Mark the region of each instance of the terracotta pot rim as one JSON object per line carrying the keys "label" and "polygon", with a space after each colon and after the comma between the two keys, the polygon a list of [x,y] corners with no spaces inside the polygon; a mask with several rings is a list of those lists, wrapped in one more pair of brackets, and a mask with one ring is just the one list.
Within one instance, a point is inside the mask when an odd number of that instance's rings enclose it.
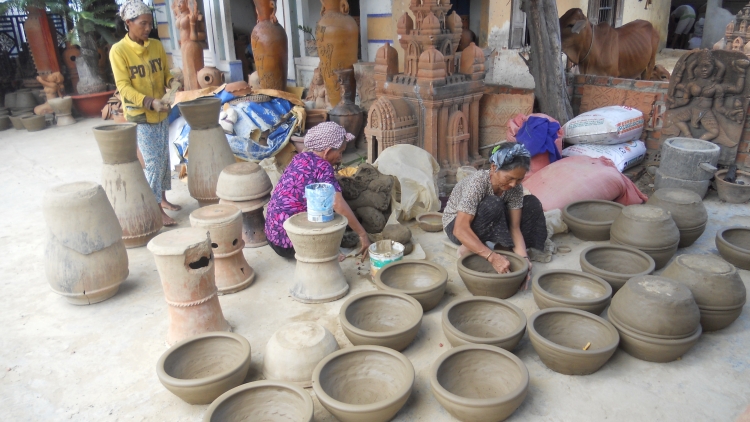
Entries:
{"label": "terracotta pot rim", "polygon": [[[424,260],[403,260],[399,261],[393,262],[382,267],[377,273],[374,282],[380,290],[407,294],[408,295],[423,294],[433,292],[446,286],[448,277],[447,270],[443,267],[432,262]],[[388,269],[402,265],[426,265],[438,270],[440,273],[440,281],[424,288],[416,289],[399,289],[386,284],[382,280],[382,275]]]}
{"label": "terracotta pot rim", "polygon": [[[580,259],[585,262],[590,266],[597,269],[601,273],[609,277],[621,278],[626,277],[630,278],[638,276],[651,274],[655,269],[656,264],[652,257],[638,249],[630,246],[622,245],[615,245],[612,244],[608,245],[597,245],[589,246],[581,252]],[[586,259],[587,254],[594,250],[600,250],[603,249],[615,249],[622,252],[628,252],[640,256],[650,263],[648,270],[639,273],[629,274],[611,272],[596,266]]]}
{"label": "terracotta pot rim", "polygon": [[[307,214],[307,212],[302,213],[299,213],[292,216],[284,222],[283,226],[286,231],[296,234],[307,235],[325,235],[335,233],[348,225],[348,221],[346,217],[340,214],[334,212],[334,218],[330,222],[322,223],[310,223],[325,226],[319,229],[304,229],[300,231],[295,231],[296,227],[290,224],[288,229],[287,222],[301,214]],[[342,220],[337,221],[339,216]],[[307,221],[306,216],[303,221]]]}
{"label": "terracotta pot rim", "polygon": [[[360,293],[351,297],[344,302],[340,309],[339,316],[342,327],[362,337],[377,339],[381,340],[384,339],[400,337],[422,324],[423,312],[421,304],[414,298],[406,294],[382,290],[374,290]],[[400,299],[409,302],[420,315],[415,321],[404,327],[394,330],[379,332],[365,330],[355,326],[347,318],[346,312],[351,305],[358,301],[372,297],[374,296],[387,296]]]}
{"label": "terracotta pot rim", "polygon": [[[363,345],[338,350],[322,359],[315,368],[312,375],[312,387],[322,404],[325,402],[325,407],[329,406],[337,410],[352,413],[370,413],[389,408],[395,404],[405,396],[410,394],[415,380],[415,373],[412,362],[398,351],[383,346]],[[364,352],[386,354],[398,360],[402,363],[409,373],[407,374],[410,381],[406,382],[388,398],[377,402],[364,405],[359,405],[342,402],[331,397],[323,388],[320,383],[320,375],[324,367],[333,360],[345,355]]]}
{"label": "terracotta pot rim", "polygon": [[417,222],[423,223],[422,218],[426,217],[427,216],[437,216],[442,218],[443,214],[444,213],[436,212],[424,212],[419,214],[415,217],[415,218]]}
{"label": "terracotta pot rim", "polygon": [[[595,305],[608,302],[611,298],[613,293],[611,285],[599,276],[581,271],[560,269],[549,269],[536,274],[532,279],[532,289],[536,289],[539,294],[550,300],[566,304],[579,306],[584,305]],[[543,288],[540,283],[541,278],[551,274],[568,274],[586,278],[599,284],[605,287],[605,295],[599,297],[594,299],[579,299],[556,295],[551,293]]]}
{"label": "terracotta pot rim", "polygon": [[[507,341],[521,334],[526,328],[527,320],[526,316],[522,310],[508,301],[502,299],[486,296],[468,296],[450,302],[443,310],[441,316],[443,327],[449,331],[458,338],[473,344],[484,344],[491,345]],[[449,314],[454,307],[470,302],[485,302],[504,307],[510,309],[516,313],[520,320],[519,326],[510,333],[499,337],[479,337],[470,335],[460,330],[450,321]]]}
{"label": "terracotta pot rim", "polygon": [[[577,309],[560,307],[553,307],[540,310],[531,315],[528,320],[527,327],[530,337],[535,336],[537,341],[541,342],[549,348],[571,355],[584,356],[592,356],[609,353],[618,347],[620,339],[619,332],[611,322],[589,312]],[[554,313],[563,313],[573,314],[593,320],[606,328],[610,333],[614,334],[615,340],[605,347],[591,350],[574,349],[554,342],[546,338],[536,330],[534,324],[538,318],[544,315]]]}
{"label": "terracotta pot rim", "polygon": [[672,137],[665,140],[665,142],[669,143],[671,147],[677,149],[681,151],[692,151],[692,150],[684,148],[680,146],[674,144],[674,141],[686,139],[692,141],[696,141],[700,144],[707,146],[709,148],[702,149],[699,151],[707,152],[712,151],[716,152],[720,150],[719,146],[711,142],[699,139],[684,137]]}
{"label": "terracotta pot rim", "polygon": [[457,263],[458,270],[477,277],[484,278],[488,278],[496,280],[503,280],[517,277],[528,272],[529,264],[524,258],[512,252],[504,251],[494,251],[494,253],[513,257],[519,260],[523,263],[523,269],[513,272],[501,274],[494,273],[485,273],[469,269],[462,263],[469,258],[478,254],[472,253],[468,254],[458,260]]}
{"label": "terracotta pot rim", "polygon": [[687,344],[696,341],[701,336],[703,331],[700,323],[695,332],[688,336],[676,339],[664,339],[640,334],[634,331],[630,328],[617,323],[616,321],[611,320],[608,311],[608,317],[610,323],[617,329],[621,336],[631,337],[632,338],[647,343],[663,346],[675,346]]}
{"label": "terracotta pot rim", "polygon": [[611,201],[599,200],[584,200],[572,203],[564,207],[562,212],[564,218],[567,218],[579,224],[593,226],[610,226],[614,223],[614,219],[606,221],[600,221],[584,220],[569,213],[569,208],[573,206],[588,203],[596,203],[614,206],[615,207],[619,207],[621,210],[625,208],[625,206],[621,204]]}
{"label": "terracotta pot rim", "polygon": [[729,248],[735,251],[745,254],[750,254],[750,250],[742,248],[736,245],[731,243],[724,238],[724,234],[729,231],[734,230],[738,230],[747,232],[750,237],[750,227],[738,226],[732,226],[730,227],[723,228],[717,231],[716,238],[717,242],[720,242]]}
{"label": "terracotta pot rim", "polygon": [[[247,339],[237,334],[229,332],[220,332],[209,332],[184,339],[171,346],[167,351],[162,354],[157,363],[157,374],[161,382],[175,387],[186,388],[193,388],[208,385],[228,378],[242,369],[251,359],[251,347]],[[246,356],[238,362],[231,368],[223,372],[206,377],[194,379],[182,379],[176,378],[168,374],[164,368],[164,365],[167,358],[178,349],[198,341],[212,338],[228,338],[234,340],[239,343]]]}
{"label": "terracotta pot rim", "polygon": [[[608,319],[611,323],[615,324],[621,327],[627,328],[632,334],[657,340],[679,340],[693,336],[695,333],[695,331],[684,335],[662,335],[645,332],[632,327],[619,320],[616,314],[611,307],[607,311],[607,315]],[[698,323],[698,327],[700,327],[700,323]]]}
{"label": "terracotta pot rim", "polygon": [[[430,382],[432,389],[445,399],[451,402],[471,407],[487,407],[500,405],[511,401],[524,394],[529,384],[529,375],[527,367],[520,359],[510,352],[499,347],[479,344],[473,345],[465,345],[450,349],[438,357],[432,365],[430,369]],[[441,365],[449,358],[460,353],[477,351],[482,350],[499,354],[515,363],[521,375],[521,380],[513,390],[502,396],[483,399],[469,398],[460,396],[446,390],[439,382],[437,376]]]}
{"label": "terracotta pot rim", "polygon": [[[750,188],[750,185],[738,185],[733,183],[727,182],[722,178],[718,177],[725,175],[728,171],[728,169],[723,169],[716,172],[715,172],[714,176],[718,183],[723,184],[725,184],[735,186],[747,187]],[[746,176],[750,176],[750,173],[739,169],[735,170],[739,174],[745,175]]]}
{"label": "terracotta pot rim", "polygon": [[128,122],[126,123],[105,124],[93,127],[92,130],[95,131],[110,133],[116,131],[128,130],[137,126],[137,124]]}
{"label": "terracotta pot rim", "polygon": [[224,402],[229,400],[233,397],[249,390],[270,388],[282,388],[294,392],[301,400],[304,404],[304,413],[309,416],[307,420],[312,420],[314,409],[314,405],[310,395],[301,388],[291,383],[279,381],[262,380],[240,385],[227,391],[214,400],[207,409],[203,418],[204,422],[210,422],[213,414]]}

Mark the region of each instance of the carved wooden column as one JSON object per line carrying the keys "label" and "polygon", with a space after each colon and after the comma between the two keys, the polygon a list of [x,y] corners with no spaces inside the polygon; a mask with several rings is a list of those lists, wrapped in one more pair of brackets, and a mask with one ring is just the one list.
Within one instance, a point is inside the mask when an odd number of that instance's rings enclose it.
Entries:
{"label": "carved wooden column", "polygon": [[467,115],[470,135],[468,150],[468,155],[471,161],[481,160],[479,152],[479,104],[482,94],[475,94],[472,99],[469,112]]}
{"label": "carved wooden column", "polygon": [[29,7],[27,19],[24,23],[24,30],[34,62],[37,71],[40,75],[44,75],[56,72],[60,72],[60,67],[57,53],[55,32],[51,25],[46,11],[42,9]]}
{"label": "carved wooden column", "polygon": [[[424,149],[435,157],[439,156],[438,146],[441,145],[440,138],[441,133],[438,129],[441,122],[442,114],[439,119],[439,102],[429,101],[424,101],[424,119],[423,124],[424,136],[422,137],[423,141],[423,145],[417,145]],[[442,134],[444,140],[444,131]]]}
{"label": "carved wooden column", "polygon": [[442,168],[449,162],[449,147],[446,142],[447,138],[449,113],[450,104],[451,104],[450,100],[446,100],[440,108],[439,117],[436,125],[437,129],[437,147],[435,152],[430,151]]}

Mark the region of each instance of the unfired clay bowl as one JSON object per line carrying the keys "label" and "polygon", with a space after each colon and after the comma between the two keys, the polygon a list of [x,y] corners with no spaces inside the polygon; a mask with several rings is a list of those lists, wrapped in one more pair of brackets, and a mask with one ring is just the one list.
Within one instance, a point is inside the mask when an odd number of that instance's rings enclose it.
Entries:
{"label": "unfired clay bowl", "polygon": [[608,314],[608,319],[618,331],[620,335],[620,347],[632,356],[642,360],[653,362],[670,362],[675,360],[683,355],[696,344],[702,334],[702,330],[699,324],[697,331],[690,336],[678,339],[669,339],[657,338],[640,334],[626,327],[613,319]]}
{"label": "unfired clay bowl", "polygon": [[382,290],[406,294],[414,298],[421,304],[425,312],[435,308],[442,298],[446,287],[448,276],[447,271],[441,266],[425,260],[403,260],[388,264],[380,269],[377,273],[374,280],[376,286]]}
{"label": "unfired clay bowl", "polygon": [[239,385],[244,381],[250,365],[251,351],[249,342],[242,336],[228,332],[209,332],[185,339],[173,345],[161,356],[157,364],[157,374],[160,381],[168,390],[190,404],[208,404],[227,391]]}
{"label": "unfired clay bowl", "polygon": [[203,418],[204,422],[254,421],[275,422],[309,422],[313,420],[314,405],[309,393],[294,385],[287,383],[275,381],[258,381],[239,386],[228,391],[215,400],[208,408]]}
{"label": "unfired clay bowl", "polygon": [[403,406],[411,394],[415,377],[413,365],[403,354],[392,349],[379,346],[353,346],[331,354],[318,364],[313,374],[313,389],[321,404],[341,422],[359,422],[363,421],[382,422],[390,420]]}
{"label": "unfired clay bowl", "polygon": [[686,189],[667,188],[657,189],[647,202],[647,205],[652,205],[657,206],[670,213],[680,233],[680,239],[678,247],[682,248],[690,246],[701,236],[705,229],[708,218],[707,212],[702,200],[701,196],[694,192]]}
{"label": "unfired clay bowl", "polygon": [[748,202],[750,199],[750,173],[739,170],[736,171],[736,180],[744,182],[744,184],[730,183],[724,180],[725,176],[728,171],[727,169],[716,171],[715,178],[716,187],[720,199],[728,203],[739,204]]}
{"label": "unfired clay bowl", "polygon": [[741,269],[750,270],[750,228],[737,226],[722,229],[717,232],[715,242],[720,255],[726,261]]}
{"label": "unfired clay bowl", "polygon": [[610,236],[611,243],[635,247],[652,257],[655,262],[657,270],[663,267],[675,255],[680,239],[680,233],[670,213],[657,206],[649,205],[632,205],[624,208],[621,214],[617,217],[612,225]]}
{"label": "unfired clay bowl", "polygon": [[513,354],[505,350],[487,345],[465,345],[447,351],[434,362],[430,371],[430,382],[432,391],[438,402],[455,418],[462,421],[483,421],[492,422],[505,420],[518,408],[526,397],[529,384],[529,375],[525,364]]}
{"label": "unfired clay bowl", "polygon": [[580,265],[583,271],[597,276],[608,282],[614,291],[620,289],[630,278],[650,274],[655,270],[655,261],[648,255],[633,247],[618,245],[595,245],[584,249],[580,255]]}
{"label": "unfired clay bowl", "polygon": [[566,308],[546,308],[532,315],[529,319],[528,325],[529,337],[532,345],[546,366],[556,372],[569,375],[586,375],[596,372],[609,360],[616,350],[620,339],[617,329],[607,321],[593,314],[576,309]]}
{"label": "unfired clay bowl", "polygon": [[345,334],[354,345],[374,345],[392,348],[400,351],[407,347],[417,335],[422,321],[423,311],[419,302],[412,297],[405,294],[387,291],[377,290],[358,294],[345,301],[340,310],[339,316],[341,325]]}
{"label": "unfired clay bowl", "polygon": [[273,187],[270,179],[265,171],[260,165],[250,162],[233,163],[224,168],[221,172],[218,178],[216,190],[216,195],[223,199],[233,201],[249,201],[263,197],[269,194]]}
{"label": "unfired clay bowl", "polygon": [[444,333],[453,347],[471,344],[483,344],[495,346],[511,351],[516,347],[526,331],[526,317],[522,310],[505,300],[488,297],[479,297],[469,296],[452,301],[444,309],[442,315],[442,325]]}
{"label": "unfired clay bowl", "polygon": [[738,318],[741,313],[746,301],[746,289],[736,268],[715,255],[680,255],[664,270],[661,275],[686,285],[690,289],[699,308],[701,316],[700,320],[703,331],[713,331],[725,328]]}
{"label": "unfired clay bowl", "polygon": [[612,287],[604,280],[597,276],[579,271],[567,270],[548,270],[535,275],[532,280],[532,290],[535,301],[540,309],[556,307],[561,307],[578,309],[598,315],[609,305],[612,294]]}
{"label": "unfired clay bowl", "polygon": [[609,240],[610,236],[610,228],[616,217],[621,213],[624,206],[616,202],[597,200],[588,200],[586,201],[580,201],[570,204],[563,209],[563,219],[573,234],[573,235],[582,240],[597,241]]}
{"label": "unfired clay bowl", "polygon": [[513,296],[525,280],[529,266],[527,260],[516,254],[504,251],[495,251],[510,260],[510,273],[498,274],[489,262],[482,257],[472,253],[464,256],[457,261],[458,273],[469,291],[476,296],[488,296],[503,299]]}
{"label": "unfired clay bowl", "polygon": [[428,212],[417,215],[416,220],[422,230],[429,232],[438,232],[443,230],[442,219],[443,214],[438,212]]}
{"label": "unfired clay bowl", "polygon": [[317,364],[325,357],[338,350],[339,346],[333,334],[324,327],[314,322],[305,321],[303,322],[293,322],[282,327],[273,334],[266,345],[262,371],[265,379],[290,383],[300,387],[310,387],[312,383],[312,373]]}

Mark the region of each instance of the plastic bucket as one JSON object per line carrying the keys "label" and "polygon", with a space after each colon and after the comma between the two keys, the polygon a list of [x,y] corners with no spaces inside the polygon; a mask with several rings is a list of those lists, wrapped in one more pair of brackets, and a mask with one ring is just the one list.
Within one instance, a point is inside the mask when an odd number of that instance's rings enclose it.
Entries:
{"label": "plastic bucket", "polygon": [[327,222],[333,220],[334,214],[333,207],[335,195],[335,190],[331,184],[327,183],[316,183],[305,186],[305,197],[307,201],[307,209],[308,221],[313,222]]}
{"label": "plastic bucket", "polygon": [[376,273],[384,266],[393,262],[399,261],[403,259],[404,246],[400,243],[390,240],[382,240],[369,245],[370,269],[372,277],[375,277]]}

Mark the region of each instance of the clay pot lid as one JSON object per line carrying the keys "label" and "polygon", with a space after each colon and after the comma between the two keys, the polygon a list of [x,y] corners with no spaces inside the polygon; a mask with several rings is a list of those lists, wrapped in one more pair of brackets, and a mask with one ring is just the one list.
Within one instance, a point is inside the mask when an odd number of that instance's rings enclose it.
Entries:
{"label": "clay pot lid", "polygon": [[197,247],[209,243],[209,235],[207,229],[193,228],[178,228],[160,234],[149,241],[147,248],[155,255],[183,255],[186,251]]}
{"label": "clay pot lid", "polygon": [[566,206],[563,210],[564,216],[580,224],[599,226],[604,226],[611,225],[619,214],[621,213],[625,206],[616,202],[600,200],[586,200],[572,203]]}
{"label": "clay pot lid", "polygon": [[[611,323],[600,317],[589,312],[571,308],[555,307],[543,309],[531,315],[528,321],[528,328],[530,336],[535,335],[536,339],[552,349],[562,350],[567,354],[583,356],[590,356],[610,351],[618,347],[620,338],[618,331]],[[593,342],[594,339],[601,340],[601,336],[597,339],[597,333],[592,332],[592,339],[591,346],[588,350],[583,350],[586,344],[585,342],[574,348],[551,339],[538,330],[536,323],[545,319],[554,319],[556,315],[573,317],[582,320],[586,319],[591,320],[598,324],[600,334],[609,338],[609,342]],[[562,333],[553,329],[548,334],[552,334],[564,341],[569,339],[560,338]],[[592,330],[589,326],[584,330]]]}
{"label": "clay pot lid", "polygon": [[613,297],[608,313],[611,320],[615,320],[620,324],[640,334],[658,338],[677,339],[687,337],[693,334],[700,325],[700,311],[689,288],[683,284],[669,278],[648,275],[631,278]]}
{"label": "clay pot lid", "polygon": [[[721,229],[717,233],[717,239],[725,243],[729,247],[734,250],[741,253],[750,255],[750,227],[736,226]],[[741,239],[746,241],[739,246],[736,242]]]}
{"label": "clay pot lid", "polygon": [[[283,326],[273,334],[266,345],[265,354],[262,370],[263,374],[267,379],[288,382],[301,387],[310,387],[312,383],[312,374],[315,367],[323,358],[338,350],[339,346],[333,334],[324,327],[316,323],[308,321],[290,323]],[[283,378],[291,375],[292,373],[296,378]]]}
{"label": "clay pot lid", "polygon": [[[425,293],[442,288],[447,282],[448,275],[445,268],[432,262],[425,260],[403,260],[390,263],[384,266],[377,272],[374,282],[379,289],[402,293],[412,295]],[[417,277],[411,276],[401,278],[402,283],[393,283],[390,279],[393,275],[405,271],[409,273],[421,273],[423,276],[427,271],[427,277]]]}
{"label": "clay pot lid", "polygon": [[671,219],[670,213],[657,206],[647,205],[631,205],[623,209],[622,214],[631,220],[635,220],[640,222],[657,223],[665,222]]}
{"label": "clay pot lid", "polygon": [[[487,344],[498,343],[516,336],[526,329],[527,319],[524,312],[519,308],[508,301],[497,298],[484,296],[467,296],[469,297],[460,298],[451,302],[443,309],[442,318],[443,327],[461,339],[474,344]],[[480,337],[466,333],[456,326],[451,318],[453,309],[457,310],[463,307],[476,306],[480,304],[488,305],[499,308],[504,308],[514,313],[518,319],[518,324],[515,328],[496,337],[484,336]]]}
{"label": "clay pot lid", "polygon": [[291,217],[284,222],[283,226],[286,231],[291,231],[298,234],[305,235],[328,234],[333,233],[340,230],[348,224],[348,220],[343,216],[337,213],[334,213],[334,218],[328,222],[312,222],[308,221],[307,212],[302,212]]}
{"label": "clay pot lid", "polygon": [[269,194],[273,188],[272,182],[263,168],[257,164],[252,162],[241,162],[226,166],[220,173],[217,183],[216,194],[220,198],[232,201],[247,201],[263,197]]}
{"label": "clay pot lid", "polygon": [[203,226],[218,226],[234,222],[236,220],[241,218],[241,211],[233,205],[225,204],[214,204],[199,208],[190,213],[189,218],[192,226],[200,225]]}
{"label": "clay pot lid", "polygon": [[727,275],[737,272],[736,268],[732,265],[714,255],[699,255],[687,254],[678,256],[675,261],[681,265],[697,273],[708,275]]}
{"label": "clay pot lid", "polygon": [[696,302],[701,309],[720,310],[735,309],[744,305],[746,301],[746,289],[736,268],[719,257],[714,255],[705,255],[689,254],[678,256],[662,273],[663,277],[671,278],[688,286],[693,294]]}
{"label": "clay pot lid", "polygon": [[[289,419],[304,422],[313,421],[314,405],[310,394],[301,388],[290,383],[285,382],[264,380],[243,384],[226,392],[213,401],[206,411],[202,422],[215,422],[219,420],[234,420],[257,415],[276,414],[280,408],[288,406],[295,408],[293,414],[300,419]],[[292,397],[281,392],[293,393],[298,400],[290,401]],[[248,413],[245,406],[252,406],[252,410]],[[257,392],[263,395],[256,397]]]}

